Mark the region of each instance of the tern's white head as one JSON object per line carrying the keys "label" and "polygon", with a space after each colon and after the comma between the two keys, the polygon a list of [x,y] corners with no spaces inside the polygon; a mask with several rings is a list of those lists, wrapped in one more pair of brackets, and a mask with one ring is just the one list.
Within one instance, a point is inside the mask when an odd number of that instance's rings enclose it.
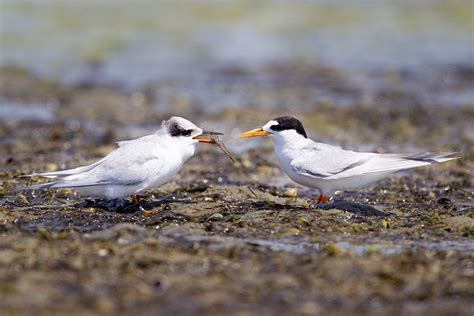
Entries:
{"label": "tern's white head", "polygon": [[273,138],[277,143],[284,142],[298,142],[299,140],[303,141],[307,139],[307,135],[301,122],[297,119],[293,117],[289,116],[283,116],[271,120],[261,128],[258,128],[247,132],[240,135],[240,137],[244,138],[260,136],[269,136]]}
{"label": "tern's white head", "polygon": [[212,142],[208,136],[213,135],[223,135],[220,133],[204,131],[188,120],[181,117],[174,116],[168,120],[162,122],[162,129],[159,131],[169,136],[175,141],[183,145],[195,145],[200,142],[205,142],[209,143]]}

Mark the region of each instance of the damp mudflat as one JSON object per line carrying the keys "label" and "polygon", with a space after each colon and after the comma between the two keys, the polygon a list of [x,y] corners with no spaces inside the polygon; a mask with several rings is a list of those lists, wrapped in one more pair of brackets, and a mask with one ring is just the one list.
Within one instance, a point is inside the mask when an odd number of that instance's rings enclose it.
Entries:
{"label": "damp mudflat", "polygon": [[[406,1],[344,4],[314,1],[295,6],[282,2],[196,3],[183,6],[181,2],[159,5],[150,1],[118,2],[124,13],[107,2],[32,2],[2,1],[0,75],[0,315],[44,313],[72,314],[255,315],[301,315],[352,314],[471,315],[474,308],[474,76],[471,2]],[[113,150],[116,142],[154,133],[163,120],[173,115],[181,115],[205,129],[226,133],[222,139],[236,160],[235,164],[214,145],[200,144],[196,154],[172,182],[146,193],[143,200],[145,212],[133,206],[116,213],[69,190],[23,191],[22,187],[46,180],[22,176],[33,172],[52,171],[92,163]],[[380,211],[379,216],[308,207],[319,195],[313,190],[295,185],[278,168],[270,139],[238,139],[238,135],[283,114],[301,119],[311,139],[361,151],[392,152],[457,151],[461,159],[447,163],[403,172],[355,192],[337,192],[335,199],[370,205]]]}
{"label": "damp mudflat", "polygon": [[[125,212],[108,211],[78,196],[71,190],[41,191],[21,191],[21,187],[45,180],[20,177],[35,171],[49,171],[90,163],[114,149],[114,141],[151,133],[167,115],[155,113],[145,94],[134,107],[137,94],[101,87],[76,87],[38,78],[21,69],[7,68],[1,72],[3,99],[19,102],[0,123],[0,141],[2,148],[0,182],[0,308],[7,314],[31,313],[37,310],[78,313],[130,314],[134,313],[191,314],[206,313],[255,314],[378,313],[444,313],[469,314],[472,309],[474,275],[473,218],[474,114],[472,107],[448,108],[428,105],[388,107],[359,106],[339,108],[321,104],[315,112],[300,114],[312,138],[363,150],[394,151],[459,151],[462,158],[453,162],[398,174],[361,191],[338,193],[336,198],[370,205],[387,214],[383,216],[364,216],[335,209],[326,210],[308,208],[318,193],[292,184],[278,169],[269,140],[239,140],[229,126],[243,130],[260,126],[272,116],[285,113],[264,110],[228,109],[214,115],[188,113],[189,118],[210,128],[228,133],[223,139],[238,161],[234,164],[215,145],[203,144],[173,182],[145,194],[146,213],[133,207]],[[46,114],[32,117],[39,107],[44,107]]]}

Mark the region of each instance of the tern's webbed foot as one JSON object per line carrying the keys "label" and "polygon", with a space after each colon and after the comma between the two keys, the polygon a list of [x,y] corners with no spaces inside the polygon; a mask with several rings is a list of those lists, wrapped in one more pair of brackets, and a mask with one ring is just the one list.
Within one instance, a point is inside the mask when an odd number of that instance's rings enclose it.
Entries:
{"label": "tern's webbed foot", "polygon": [[336,201],[336,202],[320,204],[314,207],[326,210],[333,209],[337,209],[349,212],[357,215],[366,216],[386,216],[390,214],[381,211],[371,206],[363,204],[344,201]]}

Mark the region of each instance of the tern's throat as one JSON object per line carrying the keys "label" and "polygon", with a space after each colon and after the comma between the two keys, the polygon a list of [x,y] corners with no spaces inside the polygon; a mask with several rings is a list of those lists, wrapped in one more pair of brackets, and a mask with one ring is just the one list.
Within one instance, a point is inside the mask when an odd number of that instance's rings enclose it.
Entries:
{"label": "tern's throat", "polygon": [[293,159],[297,157],[297,156],[301,154],[300,149],[313,141],[297,133],[293,130],[287,130],[289,131],[284,131],[272,136],[275,146],[275,152],[278,159],[282,158]]}

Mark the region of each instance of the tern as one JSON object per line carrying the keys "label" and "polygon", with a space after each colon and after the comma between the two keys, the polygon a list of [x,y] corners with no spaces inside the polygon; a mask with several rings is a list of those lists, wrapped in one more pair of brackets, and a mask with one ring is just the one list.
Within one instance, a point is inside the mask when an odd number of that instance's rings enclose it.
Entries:
{"label": "tern", "polygon": [[39,176],[53,179],[57,181],[27,187],[26,189],[71,188],[84,195],[104,198],[108,200],[120,200],[131,195],[133,203],[138,203],[138,193],[160,186],[171,180],[179,171],[185,162],[194,155],[196,144],[201,142],[212,143],[209,136],[223,134],[203,130],[184,118],[178,117],[172,117],[168,120],[162,122],[161,127],[153,134],[132,140],[117,142],[119,147],[100,160],[90,165],[56,172],[34,173],[27,176]]}
{"label": "tern", "polygon": [[362,188],[382,179],[388,175],[397,171],[440,163],[459,158],[453,152],[441,153],[399,154],[383,154],[367,152],[357,152],[343,149],[339,147],[316,142],[308,138],[302,123],[296,118],[289,116],[283,116],[271,120],[262,127],[240,134],[241,138],[268,136],[274,141],[274,149],[278,162],[286,174],[295,182],[307,187],[318,189],[320,194],[315,204],[328,203],[329,199],[327,195],[336,190],[350,190]]}

